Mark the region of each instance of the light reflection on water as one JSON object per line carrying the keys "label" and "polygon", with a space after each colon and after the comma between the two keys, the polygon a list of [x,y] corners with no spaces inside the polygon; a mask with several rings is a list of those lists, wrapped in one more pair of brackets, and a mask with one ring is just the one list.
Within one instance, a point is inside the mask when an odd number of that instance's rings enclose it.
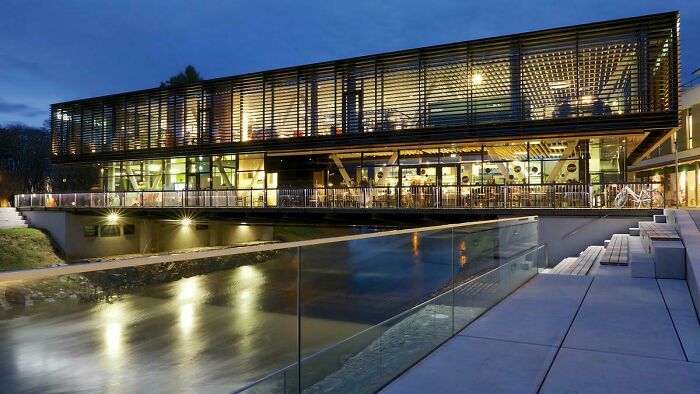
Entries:
{"label": "light reflection on water", "polygon": [[[64,391],[111,392],[228,392],[296,360],[296,253],[291,253],[284,261],[245,266],[160,284],[147,285],[117,299],[113,303],[85,304],[65,301],[35,306],[26,314],[19,309],[0,313],[0,378],[8,383],[3,386],[26,392]],[[363,329],[396,313],[413,300],[431,294],[449,279],[452,267],[429,262],[444,261],[450,250],[443,241],[417,239],[413,234],[400,242],[383,240],[361,243],[349,243],[344,250],[333,249],[333,254],[323,248],[307,252],[302,269],[307,288],[303,288],[302,332],[310,333],[303,338],[304,352],[313,352]]]}

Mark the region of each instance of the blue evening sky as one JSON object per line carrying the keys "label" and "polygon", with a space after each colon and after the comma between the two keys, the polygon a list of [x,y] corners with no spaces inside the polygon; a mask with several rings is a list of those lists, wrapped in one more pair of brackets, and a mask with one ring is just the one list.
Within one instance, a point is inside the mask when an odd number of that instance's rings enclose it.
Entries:
{"label": "blue evening sky", "polygon": [[103,1],[93,0],[0,0],[0,124],[19,123],[40,127],[47,118],[50,103],[154,87],[192,63],[205,79],[410,48],[677,10],[681,11],[681,59],[683,81],[689,80],[691,71],[700,68],[700,1],[591,0],[507,1],[406,0],[402,1],[358,0],[333,1],[195,0],[168,1],[142,0]]}

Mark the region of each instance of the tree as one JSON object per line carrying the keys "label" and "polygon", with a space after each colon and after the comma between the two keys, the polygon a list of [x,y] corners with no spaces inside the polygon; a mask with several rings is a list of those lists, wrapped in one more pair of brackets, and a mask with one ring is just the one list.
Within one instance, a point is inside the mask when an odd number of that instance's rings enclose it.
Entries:
{"label": "tree", "polygon": [[19,193],[41,193],[45,191],[49,183],[50,173],[50,136],[46,129],[29,127],[21,125],[11,125],[0,129],[0,172],[0,202],[9,200],[12,195]]}
{"label": "tree", "polygon": [[185,84],[193,82],[201,81],[202,79],[198,72],[192,65],[188,65],[185,70],[172,77],[166,82],[161,82],[161,87],[165,87],[174,86]]}

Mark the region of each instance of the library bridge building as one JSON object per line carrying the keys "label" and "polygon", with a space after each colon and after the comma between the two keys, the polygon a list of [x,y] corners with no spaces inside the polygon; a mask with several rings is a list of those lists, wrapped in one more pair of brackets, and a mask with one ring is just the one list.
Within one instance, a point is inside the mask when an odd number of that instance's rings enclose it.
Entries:
{"label": "library bridge building", "polygon": [[627,166],[644,156],[647,149],[678,126],[679,57],[679,13],[673,12],[339,60],[166,87],[55,104],[51,107],[52,161],[57,166],[81,167],[86,175],[79,186],[55,185],[52,193],[17,195],[15,205],[26,210],[94,210],[114,208],[147,212],[192,208],[208,212],[307,212],[365,212],[401,214],[408,212],[519,212],[523,210],[599,211],[650,210],[664,207],[663,184],[628,182]]}

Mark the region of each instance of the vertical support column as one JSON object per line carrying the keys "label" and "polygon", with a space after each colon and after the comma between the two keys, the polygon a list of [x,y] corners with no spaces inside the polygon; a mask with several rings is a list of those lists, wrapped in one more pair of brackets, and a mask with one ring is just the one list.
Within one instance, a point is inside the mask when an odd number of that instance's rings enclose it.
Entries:
{"label": "vertical support column", "polygon": [[297,328],[297,384],[298,392],[301,393],[302,389],[301,362],[301,351],[302,353],[301,344],[301,269],[302,265],[301,254],[301,247],[297,247],[297,267],[296,290]]}
{"label": "vertical support column", "polygon": [[699,188],[700,184],[700,161],[696,161],[695,164],[695,179],[693,180],[695,184],[694,186],[695,190],[695,205],[696,207],[700,206],[700,192]]}

